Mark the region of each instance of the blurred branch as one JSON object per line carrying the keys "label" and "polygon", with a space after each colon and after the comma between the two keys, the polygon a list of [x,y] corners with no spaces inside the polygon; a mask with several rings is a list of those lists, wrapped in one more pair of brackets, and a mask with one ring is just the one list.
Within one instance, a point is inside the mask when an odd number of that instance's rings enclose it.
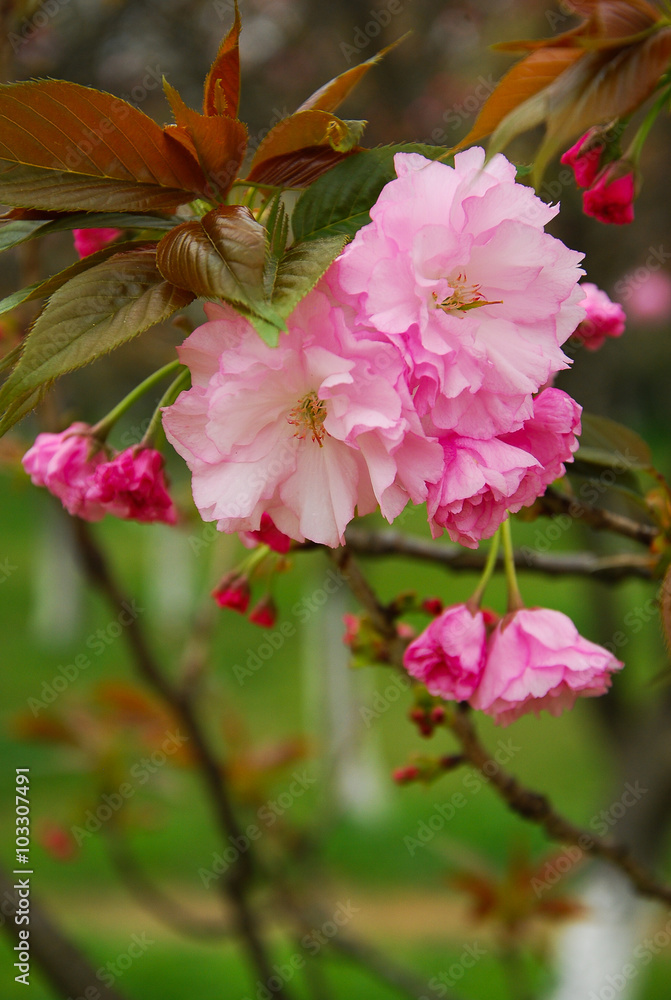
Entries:
{"label": "blurred branch", "polygon": [[[184,727],[219,828],[227,846],[232,841],[244,839],[230,800],[223,764],[211,747],[197,716],[189,685],[180,689],[172,684],[155,661],[137,617],[124,630],[138,673],[164,700],[176,718]],[[218,882],[225,897],[231,904],[235,913],[238,933],[245,944],[253,966],[263,982],[268,982],[274,973],[257,925],[257,921],[248,900],[248,893],[253,874],[251,850],[240,853],[236,862]],[[124,604],[125,598],[111,572],[104,555],[87,523],[74,517],[74,532],[84,569],[92,584],[97,587],[116,613]],[[282,1000],[287,1000],[287,993],[279,988],[274,995]]]}
{"label": "blurred branch", "polygon": [[[460,743],[465,757],[474,766],[479,769],[511,809],[522,817],[540,825],[552,840],[576,845],[588,855],[605,859],[626,875],[640,894],[671,905],[671,887],[659,881],[634,859],[626,846],[584,830],[565,819],[554,810],[546,796],[524,788],[516,779],[499,767],[492,773],[492,757],[479,741],[468,712],[468,706],[458,705],[456,711],[447,717],[447,722]],[[382,604],[348,551],[348,545],[332,552],[332,557],[340,568],[352,590],[387,643],[391,661],[397,668],[403,669],[403,646],[397,635],[391,611]]]}
{"label": "blurred branch", "polygon": [[210,939],[218,941],[232,932],[231,926],[221,920],[211,919],[204,919],[186,909],[182,904],[166,894],[159,886],[155,885],[133,858],[127,845],[118,829],[111,829],[107,827],[107,839],[111,860],[117,872],[129,891],[146,910],[162,923],[178,933],[201,940]]}
{"label": "blurred branch", "polygon": [[550,515],[565,514],[598,530],[608,530],[649,546],[659,534],[659,529],[653,524],[646,524],[616,513],[584,503],[573,496],[561,493],[550,487],[536,502],[542,511]]}
{"label": "blurred branch", "polygon": [[[469,550],[457,545],[444,545],[395,531],[369,531],[359,528],[349,528],[346,533],[347,548],[354,553],[369,556],[402,556],[436,564],[458,571],[482,571],[486,560],[486,552]],[[653,561],[649,555],[626,553],[600,557],[590,553],[559,553],[551,555],[544,554],[527,547],[515,552],[515,563],[518,568],[537,572],[552,576],[574,575],[589,576],[608,582],[616,582],[633,577],[651,580]],[[497,568],[503,568],[502,555],[497,562]]]}
{"label": "blurred branch", "polygon": [[[53,922],[33,895],[30,902],[30,952],[32,959],[42,972],[57,994],[65,998],[89,996],[94,996],[100,1000],[124,1000],[123,995],[108,986],[96,975],[96,971],[78,949]],[[14,919],[19,903],[18,894],[14,887],[17,878],[0,866],[0,897],[3,901],[1,920],[11,938],[18,941],[18,928]],[[36,984],[30,983],[34,990]]]}
{"label": "blurred branch", "polygon": [[626,875],[639,894],[671,905],[671,887],[659,881],[633,858],[627,847],[576,826],[556,812],[546,796],[526,788],[499,766],[494,770],[491,765],[492,756],[481,743],[473,725],[468,706],[460,703],[452,715],[447,717],[447,723],[459,742],[468,761],[479,770],[513,811],[524,818],[541,826],[551,839],[564,843],[576,845],[585,853],[608,861]]}

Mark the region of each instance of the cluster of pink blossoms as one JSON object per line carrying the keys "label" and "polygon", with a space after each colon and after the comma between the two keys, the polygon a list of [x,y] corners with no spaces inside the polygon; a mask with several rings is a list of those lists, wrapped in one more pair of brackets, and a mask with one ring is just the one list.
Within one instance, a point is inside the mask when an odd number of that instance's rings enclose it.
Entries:
{"label": "cluster of pink blossoms", "polygon": [[494,626],[491,614],[482,610],[472,611],[465,603],[446,608],[407,649],[404,662],[409,673],[425,685],[430,694],[449,700],[464,701],[492,716],[496,723],[506,725],[529,711],[539,712],[544,709],[556,716],[573,705],[578,696],[597,696],[606,692],[611,682],[610,674],[623,666],[608,650],[580,636],[572,620],[558,611],[540,608],[524,608],[507,615]]}
{"label": "cluster of pink blossoms", "polygon": [[45,487],[60,500],[69,513],[88,521],[98,521],[108,514],[145,523],[158,521],[174,525],[177,519],[176,510],[167,490],[163,468],[163,456],[154,449],[138,446],[127,449],[113,456],[96,441],[88,424],[76,423],[62,433],[39,433],[32,448],[24,455],[23,464],[35,485]]}
{"label": "cluster of pink blossoms", "polygon": [[214,521],[221,531],[259,532],[264,514],[287,537],[338,546],[350,519],[377,509],[391,522],[408,503],[426,502],[431,530],[471,547],[493,534],[507,514],[533,502],[563,470],[578,445],[580,407],[564,392],[543,386],[570,363],[560,348],[585,317],[579,255],[543,230],[558,211],[515,180],[516,167],[500,154],[485,164],[484,150],[475,148],[456,155],[453,167],[413,154],[396,154],[397,178],[386,185],[371,212],[371,223],[360,230],[317,287],[297,306],[276,349],[267,348],[247,320],[229,306],[206,306],[209,321],[194,332],[180,349],[180,359],[192,370],[192,387],[163,412],[166,435],[191,468],[194,499],[204,519]]}

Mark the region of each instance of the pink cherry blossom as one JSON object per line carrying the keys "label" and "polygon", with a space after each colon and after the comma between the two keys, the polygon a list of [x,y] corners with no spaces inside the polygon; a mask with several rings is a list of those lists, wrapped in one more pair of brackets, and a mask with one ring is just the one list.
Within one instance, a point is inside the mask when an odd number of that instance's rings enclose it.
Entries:
{"label": "pink cherry blossom", "polygon": [[115,228],[91,228],[87,229],[77,229],[73,230],[73,238],[75,248],[81,259],[104,248],[118,238],[122,234],[122,230]]}
{"label": "pink cherry blossom", "polygon": [[576,184],[582,188],[589,188],[599,172],[601,157],[605,149],[605,144],[603,140],[599,141],[599,136],[603,136],[603,130],[595,127],[587,132],[571,147],[561,157],[561,164],[570,165],[574,172]]}
{"label": "pink cherry blossom", "polygon": [[353,304],[360,323],[372,327],[399,347],[408,365],[415,403],[420,416],[429,415],[437,430],[485,440],[518,429],[532,414],[532,395],[569,362],[560,348],[584,316],[578,284],[581,257],[542,229],[559,211],[541,201],[529,187],[515,182],[516,167],[500,154],[486,163],[483,149],[475,148],[456,154],[453,167],[413,154],[396,154],[397,178],[386,185],[371,211],[371,223],[361,228],[334,266],[334,279]]}
{"label": "pink cherry blossom", "polygon": [[88,493],[93,476],[98,466],[107,461],[107,455],[91,435],[91,426],[78,421],[61,433],[40,433],[33,444],[23,457],[23,465],[35,485],[44,487],[61,501],[65,509],[71,514],[89,521],[99,521],[105,514],[105,508],[100,502],[91,498]]}
{"label": "pink cherry blossom", "polygon": [[450,700],[463,701],[471,697],[478,686],[485,662],[486,644],[485,618],[482,611],[472,611],[466,604],[458,604],[447,608],[407,647],[404,657],[404,666],[411,675],[425,685],[430,694]]}
{"label": "pink cherry blossom", "polygon": [[519,430],[486,441],[453,435],[440,438],[444,453],[444,470],[439,483],[429,485],[428,515],[434,538],[446,530],[452,540],[475,549],[481,539],[491,537],[507,515],[533,503],[549,484],[565,472],[564,463],[570,460],[578,445],[576,436],[580,431],[580,407],[566,393],[551,387],[540,393],[533,401],[533,414]]}
{"label": "pink cherry blossom", "polygon": [[146,523],[157,522],[175,524],[177,519],[176,509],[168,492],[163,468],[164,462],[162,454],[151,448],[136,446],[122,451],[109,461],[99,464],[94,471],[87,492],[87,502],[101,505],[105,512],[117,517]]}
{"label": "pink cherry blossom", "polygon": [[402,358],[392,345],[354,336],[343,313],[319,287],[306,296],[288,320],[288,329],[275,349],[267,346],[247,321],[230,307],[220,307],[211,314],[217,317],[194,331],[180,350],[181,361],[192,369],[192,387],[163,413],[167,437],[191,468],[194,499],[203,519],[216,521],[220,531],[259,532],[263,514],[267,513],[279,531],[301,542],[307,538],[334,547],[342,542],[344,529],[356,510],[362,515],[379,507],[386,519],[393,520],[410,499],[417,504],[427,497],[427,482],[440,476],[441,451],[437,443],[427,439],[413,407]]}
{"label": "pink cherry blossom", "polygon": [[582,344],[589,350],[594,351],[600,348],[607,338],[621,336],[625,329],[626,321],[626,314],[621,305],[610,300],[607,294],[593,283],[583,282],[580,287],[584,290],[585,297],[582,303],[586,310],[587,315],[572,335],[572,339]]}
{"label": "pink cherry blossom", "polygon": [[621,225],[633,222],[634,218],[635,179],[632,165],[624,161],[615,161],[607,166],[598,176],[593,185],[583,193],[583,213],[604,223]]}
{"label": "pink cherry blossom", "polygon": [[610,687],[612,673],[624,666],[608,650],[580,636],[571,619],[558,611],[541,608],[521,609],[503,618],[490,637],[486,662],[479,686],[470,700],[472,706],[492,716],[497,723],[504,725],[531,711],[537,714],[544,709],[556,716],[573,705],[578,696],[599,696]]}

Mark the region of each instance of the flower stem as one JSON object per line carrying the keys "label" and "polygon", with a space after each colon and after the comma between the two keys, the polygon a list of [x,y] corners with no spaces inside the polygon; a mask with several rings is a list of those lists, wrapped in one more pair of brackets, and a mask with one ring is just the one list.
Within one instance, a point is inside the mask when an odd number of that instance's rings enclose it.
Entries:
{"label": "flower stem", "polygon": [[508,612],[512,612],[520,609],[525,606],[518,586],[516,574],[511,530],[509,518],[505,519],[500,528],[503,542],[505,572],[508,591]]}
{"label": "flower stem", "polygon": [[468,602],[469,606],[475,609],[479,609],[484,593],[494,571],[499,550],[501,537],[501,529],[499,529],[493,537],[490,546],[482,575],[476,589]]}
{"label": "flower stem", "polygon": [[162,409],[172,404],[176,399],[183,388],[187,387],[190,379],[190,371],[184,368],[166,390],[158,404],[153,414],[149,425],[141,441],[141,447],[148,447],[161,428],[161,421]]}
{"label": "flower stem", "polygon": [[135,402],[164,378],[175,371],[180,367],[180,362],[176,360],[151,374],[123,399],[100,421],[92,429],[93,435],[103,442],[114,425],[126,411],[132,407]]}
{"label": "flower stem", "polygon": [[626,156],[636,165],[640,157],[643,146],[652,127],[663,108],[671,97],[671,87],[665,86],[662,92],[648,112],[632,141]]}

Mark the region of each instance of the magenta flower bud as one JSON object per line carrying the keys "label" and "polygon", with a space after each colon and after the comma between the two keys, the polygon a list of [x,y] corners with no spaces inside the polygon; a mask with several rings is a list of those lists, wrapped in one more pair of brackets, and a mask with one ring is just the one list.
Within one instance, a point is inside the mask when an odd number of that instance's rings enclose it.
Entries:
{"label": "magenta flower bud", "polygon": [[271,596],[267,595],[256,605],[249,614],[249,620],[263,628],[273,628],[277,620],[277,608]]}
{"label": "magenta flower bud", "polygon": [[220,607],[230,609],[245,614],[249,605],[251,593],[247,577],[234,571],[225,575],[218,585],[212,592],[211,596],[214,597]]}
{"label": "magenta flower bud", "polygon": [[615,161],[599,174],[594,184],[583,195],[583,209],[586,214],[604,223],[621,225],[633,222],[634,218],[635,179],[632,165],[624,161]]}
{"label": "magenta flower bud", "polygon": [[603,130],[598,128],[592,128],[582,135],[578,141],[561,156],[561,163],[569,166],[573,169],[577,186],[587,188],[591,186],[599,171],[601,158],[605,148],[603,140]]}
{"label": "magenta flower bud", "polygon": [[73,230],[73,238],[75,248],[81,259],[104,248],[115,240],[122,234],[122,230],[115,228],[90,228],[86,229],[77,229]]}
{"label": "magenta flower bud", "polygon": [[106,512],[123,519],[135,520],[143,523],[160,522],[175,525],[177,518],[176,510],[168,491],[163,469],[164,465],[163,455],[154,449],[135,446],[121,452],[111,460],[97,466],[87,493],[88,501],[101,505]]}
{"label": "magenta flower bud", "polygon": [[99,521],[106,513],[103,506],[88,495],[92,479],[98,466],[105,462],[107,458],[105,451],[99,447],[91,435],[91,428],[86,423],[78,422],[59,433],[40,433],[33,444],[23,457],[23,466],[34,484],[45,488],[60,500],[69,513],[89,521]]}

